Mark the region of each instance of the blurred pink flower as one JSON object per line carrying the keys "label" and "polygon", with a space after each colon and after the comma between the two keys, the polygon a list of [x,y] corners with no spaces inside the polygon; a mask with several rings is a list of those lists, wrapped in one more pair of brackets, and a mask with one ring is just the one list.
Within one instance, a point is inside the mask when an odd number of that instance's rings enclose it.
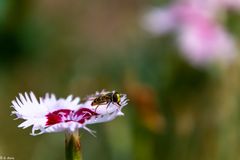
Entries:
{"label": "blurred pink flower", "polygon": [[203,9],[203,8],[207,10],[213,14],[217,15],[220,11],[221,12],[228,10],[231,10],[240,11],[240,0],[176,0],[178,4],[179,3],[184,3],[193,5],[198,6],[198,7]]}
{"label": "blurred pink flower", "polygon": [[217,16],[218,10],[214,2],[215,0],[211,1],[207,0],[203,1],[195,0],[181,0],[174,4],[165,8],[154,8],[143,17],[142,25],[144,29],[155,35],[161,35],[172,31],[176,32],[177,36],[177,41],[180,48],[182,52],[184,57],[189,60],[192,65],[202,66],[216,61],[225,62],[230,62],[234,58],[235,50],[235,43],[232,36],[225,31],[224,27],[219,24],[217,20]]}
{"label": "blurred pink flower", "polygon": [[161,35],[166,33],[167,32],[171,31],[176,27],[177,23],[175,19],[176,18],[174,13],[172,12],[171,8],[152,8],[149,12],[144,15],[142,23],[142,27],[147,31],[153,34],[154,35]]}
{"label": "blurred pink flower", "polygon": [[218,62],[227,63],[231,62],[231,60],[233,60],[235,53],[235,44],[231,36],[227,33],[224,30],[221,26],[214,24],[209,23],[205,24],[193,24],[182,27],[177,38],[179,46],[181,49],[184,56],[188,59],[190,63],[194,65],[201,66],[214,62]]}
{"label": "blurred pink flower", "polygon": [[[231,10],[240,11],[240,0],[204,0],[202,1],[208,4],[208,5],[215,6],[215,8],[221,8],[223,10]],[[197,1],[201,1],[199,0],[194,0]]]}

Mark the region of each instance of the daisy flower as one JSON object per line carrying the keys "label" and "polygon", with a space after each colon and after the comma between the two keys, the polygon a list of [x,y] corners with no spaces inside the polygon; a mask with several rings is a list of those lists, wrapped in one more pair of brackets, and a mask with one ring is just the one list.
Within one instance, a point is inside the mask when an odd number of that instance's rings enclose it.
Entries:
{"label": "daisy flower", "polygon": [[[46,94],[44,97],[37,99],[33,92],[21,94],[12,101],[12,106],[15,110],[11,113],[16,115],[17,119],[22,119],[25,121],[18,126],[19,127],[24,129],[31,126],[32,126],[32,131],[31,135],[37,135],[45,133],[66,131],[72,133],[81,128],[82,128],[88,131],[92,134],[95,132],[85,126],[85,125],[106,122],[112,120],[118,116],[123,115],[121,110],[127,103],[127,99],[126,95],[118,93],[114,91],[110,92],[103,91],[101,92],[97,92],[93,95],[88,97],[84,103],[80,103],[80,98],[78,97],[75,98],[71,95],[66,98],[59,98],[58,100],[54,94]],[[104,95],[117,95],[119,99],[118,98],[118,103],[115,103],[111,96],[105,101],[96,105],[93,105],[93,101],[97,98],[104,96]]]}

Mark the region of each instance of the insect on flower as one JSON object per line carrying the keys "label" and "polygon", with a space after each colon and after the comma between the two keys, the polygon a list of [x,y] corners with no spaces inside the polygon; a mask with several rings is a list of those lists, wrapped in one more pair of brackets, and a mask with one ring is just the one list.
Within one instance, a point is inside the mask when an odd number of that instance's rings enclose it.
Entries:
{"label": "insect on flower", "polygon": [[107,93],[103,94],[99,94],[96,98],[94,98],[91,104],[91,106],[96,106],[95,111],[96,111],[99,106],[102,105],[107,105],[106,109],[107,108],[108,108],[110,104],[117,104],[120,108],[121,104],[120,103],[122,95],[119,93],[114,91],[112,92]]}
{"label": "insect on flower", "polygon": [[[107,92],[103,91],[101,92],[96,92],[96,94],[89,97],[87,101],[80,103],[80,98],[78,97],[75,98],[71,95],[66,98],[59,98],[58,100],[54,94],[46,94],[45,97],[40,97],[39,100],[36,97],[32,92],[19,95],[16,99],[12,101],[12,106],[14,110],[12,114],[16,115],[16,119],[23,119],[24,121],[17,127],[26,128],[32,126],[32,131],[31,135],[37,135],[45,133],[66,131],[72,133],[78,129],[81,128],[85,129],[93,135],[94,131],[86,127],[86,125],[107,122],[112,120],[119,116],[124,115],[121,111],[123,107],[127,105],[128,100],[126,94],[120,94],[114,91],[112,92]],[[95,107],[91,104],[101,105],[103,106],[96,111]]]}

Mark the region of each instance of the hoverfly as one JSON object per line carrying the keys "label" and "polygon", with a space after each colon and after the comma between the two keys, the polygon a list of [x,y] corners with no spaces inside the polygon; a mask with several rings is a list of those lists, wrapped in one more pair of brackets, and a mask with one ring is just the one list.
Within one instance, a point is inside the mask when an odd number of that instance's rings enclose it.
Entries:
{"label": "hoverfly", "polygon": [[91,104],[91,106],[96,106],[95,111],[96,111],[100,104],[101,105],[107,105],[107,109],[111,103],[116,104],[120,107],[122,105],[120,104],[122,95],[120,93],[116,92],[108,92],[110,93],[102,94],[101,94],[94,99],[93,100]]}

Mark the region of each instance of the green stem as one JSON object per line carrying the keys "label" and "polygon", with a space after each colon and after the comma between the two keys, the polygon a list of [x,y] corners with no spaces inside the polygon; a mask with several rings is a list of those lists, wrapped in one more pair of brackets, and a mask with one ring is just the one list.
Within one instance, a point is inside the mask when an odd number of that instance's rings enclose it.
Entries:
{"label": "green stem", "polygon": [[82,155],[80,143],[79,131],[77,130],[73,132],[67,132],[65,135],[65,150],[66,160],[82,160]]}

